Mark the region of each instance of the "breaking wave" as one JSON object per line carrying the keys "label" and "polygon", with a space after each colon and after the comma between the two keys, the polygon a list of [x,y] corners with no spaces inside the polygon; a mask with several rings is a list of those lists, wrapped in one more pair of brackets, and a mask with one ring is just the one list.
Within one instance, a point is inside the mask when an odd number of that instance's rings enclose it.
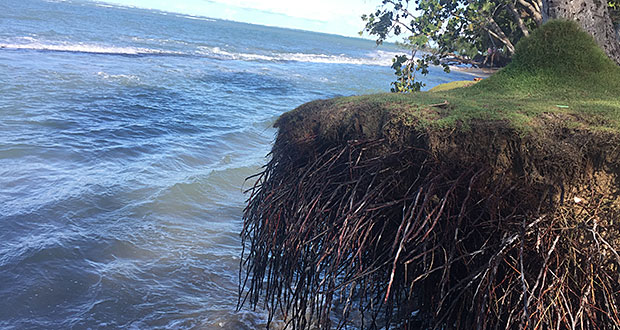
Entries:
{"label": "breaking wave", "polygon": [[264,54],[242,53],[230,52],[217,47],[199,47],[199,53],[210,57],[214,57],[223,60],[261,61],[280,62],[288,61],[293,62],[328,63],[335,64],[344,64],[365,65],[380,66],[391,65],[392,59],[397,53],[378,50],[370,53],[363,57],[351,57],[343,54],[337,55],[302,53],[280,53]]}
{"label": "breaking wave", "polygon": [[175,15],[176,17],[189,19],[196,20],[204,21],[209,22],[216,22],[216,20],[214,19],[201,16],[189,15],[183,15],[179,14],[181,15]]}
{"label": "breaking wave", "polygon": [[[71,43],[65,42],[43,42],[31,37],[20,37],[17,42],[0,42],[0,49],[65,52],[112,55],[141,56],[157,55],[170,56],[187,56],[206,57],[221,60],[231,60],[253,62],[296,62],[363,65],[378,66],[388,66],[392,64],[393,57],[401,53],[379,50],[371,51],[358,57],[343,54],[335,55],[331,54],[309,53],[298,52],[294,53],[279,52],[265,53],[239,52],[224,50],[219,47],[197,46],[193,50],[190,43],[176,40],[144,39],[132,38],[132,41],[136,41],[153,43],[154,48],[133,47],[93,44],[78,42]],[[177,47],[185,47],[184,51],[167,50],[157,47],[167,48],[171,45]]]}
{"label": "breaking wave", "polygon": [[114,55],[132,55],[136,56],[143,55],[183,55],[183,53],[153,49],[129,47],[109,46],[92,44],[76,43],[69,43],[51,44],[35,42],[33,43],[22,44],[10,43],[0,43],[0,49],[25,50],[45,51],[66,52]]}

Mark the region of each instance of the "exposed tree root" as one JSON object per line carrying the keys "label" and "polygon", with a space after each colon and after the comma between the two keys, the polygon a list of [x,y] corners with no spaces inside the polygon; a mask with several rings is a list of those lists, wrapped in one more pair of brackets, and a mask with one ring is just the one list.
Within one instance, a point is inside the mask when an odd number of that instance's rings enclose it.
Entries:
{"label": "exposed tree root", "polygon": [[[608,151],[618,141],[608,138],[592,138],[604,152],[574,151],[585,143],[579,132],[570,132],[571,139],[556,121],[550,122],[548,139],[528,139],[501,127],[467,133],[433,132],[410,132],[402,139],[408,143],[393,144],[383,138],[325,140],[306,127],[308,134],[294,138],[286,132],[294,127],[282,127],[272,152],[272,159],[260,174],[251,194],[244,218],[240,305],[264,306],[269,312],[270,321],[278,315],[293,329],[309,329],[312,322],[322,328],[355,326],[363,328],[440,329],[620,329],[620,215],[618,150]],[[480,136],[498,141],[492,144]]]}

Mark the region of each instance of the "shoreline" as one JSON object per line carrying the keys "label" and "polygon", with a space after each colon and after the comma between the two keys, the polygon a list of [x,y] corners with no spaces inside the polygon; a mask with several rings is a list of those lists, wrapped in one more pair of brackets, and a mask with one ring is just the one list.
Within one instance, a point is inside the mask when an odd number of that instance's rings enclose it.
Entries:
{"label": "shoreline", "polygon": [[454,66],[450,66],[450,70],[471,75],[474,76],[485,78],[489,77],[502,69],[500,68],[480,68],[468,67]]}

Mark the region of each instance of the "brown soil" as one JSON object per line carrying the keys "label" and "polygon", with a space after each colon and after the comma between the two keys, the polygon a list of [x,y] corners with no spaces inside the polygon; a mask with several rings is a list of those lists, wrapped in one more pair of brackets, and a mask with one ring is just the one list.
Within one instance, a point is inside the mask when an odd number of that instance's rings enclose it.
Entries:
{"label": "brown soil", "polygon": [[[323,328],[351,323],[364,328],[392,327],[409,329],[542,328],[620,329],[620,133],[590,130],[556,114],[538,116],[527,134],[501,121],[479,121],[449,128],[424,127],[398,109],[366,102],[342,103],[335,99],[310,102],[283,116],[275,123],[279,130],[270,161],[254,187],[244,217],[244,284],[241,296],[254,306],[263,300],[271,315],[285,314],[294,329],[309,328],[309,316]],[[430,119],[444,117],[446,109],[440,107],[417,109]]]}

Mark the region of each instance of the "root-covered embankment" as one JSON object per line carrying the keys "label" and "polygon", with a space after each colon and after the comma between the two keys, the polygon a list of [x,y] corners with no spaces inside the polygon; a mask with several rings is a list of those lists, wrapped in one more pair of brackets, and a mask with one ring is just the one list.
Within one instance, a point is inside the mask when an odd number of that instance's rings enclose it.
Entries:
{"label": "root-covered embankment", "polygon": [[[535,69],[524,70],[524,61],[533,61],[522,54],[508,69],[475,86],[441,93],[412,96],[381,95],[310,102],[278,119],[279,132],[270,161],[256,182],[245,213],[242,299],[252,304],[265,303],[272,317],[281,314],[295,328],[308,328],[310,320],[324,328],[349,323],[366,328],[392,327],[413,329],[440,328],[620,328],[620,106],[614,98],[620,90],[619,82],[602,82],[600,91],[584,72],[583,81],[591,90],[572,83],[558,91],[557,81],[569,79],[572,75],[540,60]],[[545,38],[584,41],[596,57],[600,51],[574,24],[559,22],[543,28],[518,48],[522,51]],[[604,63],[584,64],[577,57],[578,65],[603,65],[608,76],[620,78],[620,69]],[[566,51],[552,44],[549,52]],[[571,98],[574,90],[583,93]]]}

